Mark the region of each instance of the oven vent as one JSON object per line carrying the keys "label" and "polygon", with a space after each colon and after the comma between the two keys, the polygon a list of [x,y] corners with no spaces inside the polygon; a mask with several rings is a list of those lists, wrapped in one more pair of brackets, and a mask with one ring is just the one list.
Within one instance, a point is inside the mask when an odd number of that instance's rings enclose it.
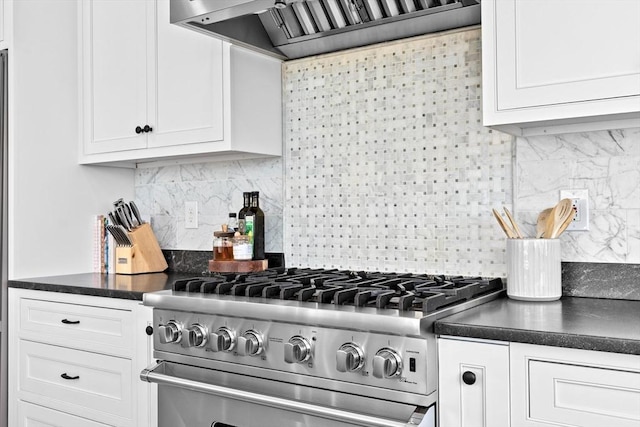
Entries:
{"label": "oven vent", "polygon": [[480,24],[480,4],[475,0],[307,0],[288,2],[275,0],[171,0],[171,21],[194,30],[260,51],[282,59],[292,59],[325,53],[473,25]]}

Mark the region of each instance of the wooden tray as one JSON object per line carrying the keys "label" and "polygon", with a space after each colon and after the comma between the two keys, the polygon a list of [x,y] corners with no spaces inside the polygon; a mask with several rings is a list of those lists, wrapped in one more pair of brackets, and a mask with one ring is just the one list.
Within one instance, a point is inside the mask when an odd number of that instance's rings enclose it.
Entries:
{"label": "wooden tray", "polygon": [[268,266],[268,260],[226,261],[221,261],[209,260],[209,271],[214,272],[257,272],[266,270]]}

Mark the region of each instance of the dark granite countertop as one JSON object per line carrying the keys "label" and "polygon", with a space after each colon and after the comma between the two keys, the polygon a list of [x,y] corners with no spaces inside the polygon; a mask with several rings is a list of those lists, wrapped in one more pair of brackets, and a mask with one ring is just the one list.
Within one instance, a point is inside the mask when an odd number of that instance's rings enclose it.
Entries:
{"label": "dark granite countertop", "polygon": [[541,302],[518,301],[507,298],[492,301],[481,306],[438,320],[435,325],[435,332],[439,334],[562,347],[640,355],[640,301],[569,297],[562,297],[559,301]]}
{"label": "dark granite countertop", "polygon": [[137,300],[141,300],[144,293],[170,289],[174,281],[179,278],[198,277],[198,273],[153,273],[133,275],[105,274],[93,273],[78,274],[8,280],[8,287],[67,293]]}

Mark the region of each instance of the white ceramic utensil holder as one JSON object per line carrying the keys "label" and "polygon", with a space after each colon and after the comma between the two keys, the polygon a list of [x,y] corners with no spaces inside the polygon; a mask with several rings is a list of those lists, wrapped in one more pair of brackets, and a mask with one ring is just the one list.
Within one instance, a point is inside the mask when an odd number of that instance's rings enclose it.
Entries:
{"label": "white ceramic utensil holder", "polygon": [[518,300],[535,301],[551,301],[559,299],[562,295],[561,276],[561,252],[559,239],[507,239],[507,265],[508,269],[507,284],[507,293],[510,298]]}

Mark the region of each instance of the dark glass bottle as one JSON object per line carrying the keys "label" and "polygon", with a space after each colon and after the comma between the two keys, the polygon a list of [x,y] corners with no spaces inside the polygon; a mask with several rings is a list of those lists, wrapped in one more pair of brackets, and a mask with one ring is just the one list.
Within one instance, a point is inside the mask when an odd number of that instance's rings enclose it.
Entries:
{"label": "dark glass bottle", "polygon": [[264,228],[265,218],[264,213],[259,206],[259,192],[251,192],[251,205],[246,215],[247,219],[247,223],[252,222],[253,257],[254,260],[260,260],[265,259],[265,243]]}
{"label": "dark glass bottle", "polygon": [[241,234],[245,234],[246,230],[245,226],[247,221],[245,220],[246,214],[250,207],[251,199],[251,192],[243,192],[243,205],[242,209],[238,212],[238,230]]}

